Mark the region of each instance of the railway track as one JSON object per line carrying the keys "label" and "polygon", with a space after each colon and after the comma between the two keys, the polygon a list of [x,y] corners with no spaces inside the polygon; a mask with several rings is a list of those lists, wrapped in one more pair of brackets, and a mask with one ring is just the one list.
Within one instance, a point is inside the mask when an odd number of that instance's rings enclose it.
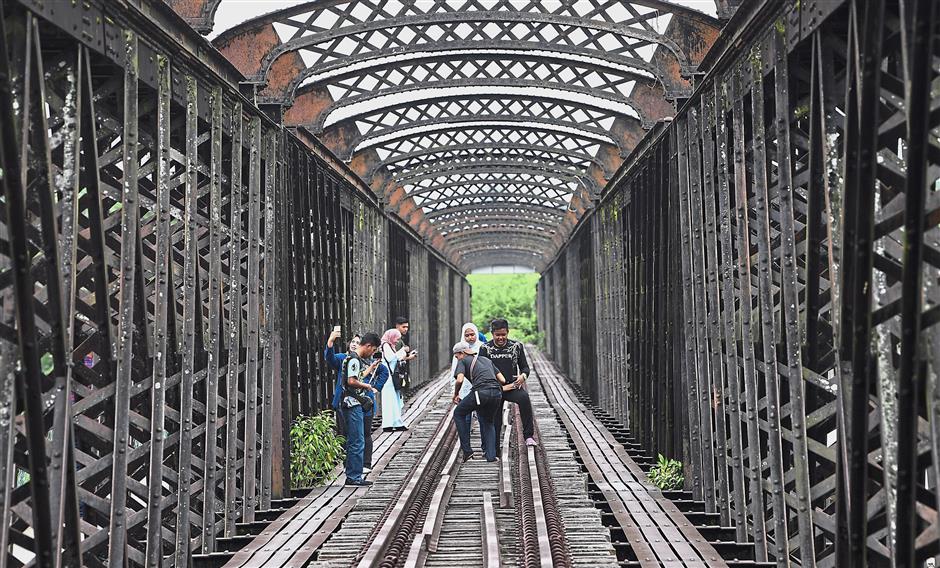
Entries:
{"label": "railway track", "polygon": [[[497,518],[498,510],[508,506],[507,494],[512,494],[520,547],[523,551],[518,564],[527,568],[570,567],[571,563],[566,538],[546,456],[542,449],[525,445],[520,427],[514,429],[509,420],[503,421],[507,428],[500,436],[503,458],[508,458],[510,474],[506,477],[504,463],[462,462],[451,408],[439,419],[429,440],[407,478],[383,511],[351,564],[360,568],[422,568],[441,551],[441,540],[447,511],[458,506],[457,502],[452,503],[461,469],[472,470],[473,477],[499,478],[495,485],[473,483],[468,491],[479,495],[479,522],[473,525],[467,522],[461,535],[448,534],[448,540],[457,535],[457,547],[449,546],[451,565],[494,567],[506,565],[503,556],[506,547],[501,546]],[[515,424],[520,420],[515,404],[513,408]]]}

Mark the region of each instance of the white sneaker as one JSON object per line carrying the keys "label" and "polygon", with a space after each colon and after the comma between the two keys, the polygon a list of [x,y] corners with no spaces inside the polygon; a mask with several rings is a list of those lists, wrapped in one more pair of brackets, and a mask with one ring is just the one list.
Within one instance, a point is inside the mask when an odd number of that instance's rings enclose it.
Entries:
{"label": "white sneaker", "polygon": [[369,473],[373,470],[372,469],[367,467],[363,467],[362,472],[365,473]]}
{"label": "white sneaker", "polygon": [[525,442],[527,446],[536,446],[538,445],[535,439],[531,437],[527,438],[526,438]]}

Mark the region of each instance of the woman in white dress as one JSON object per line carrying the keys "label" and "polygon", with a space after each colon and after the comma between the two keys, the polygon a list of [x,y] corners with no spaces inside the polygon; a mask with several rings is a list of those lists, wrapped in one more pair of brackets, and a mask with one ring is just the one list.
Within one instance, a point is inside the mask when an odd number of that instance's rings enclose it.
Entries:
{"label": "woman in white dress", "polygon": [[[408,430],[402,419],[402,410],[403,404],[401,393],[395,388],[394,381],[390,379],[384,385],[381,392],[381,410],[383,431]],[[396,351],[395,346],[401,339],[402,335],[397,329],[393,328],[386,331],[381,338],[381,352],[385,363],[389,369],[390,376],[393,375],[400,361],[410,359],[409,348],[405,346]]]}

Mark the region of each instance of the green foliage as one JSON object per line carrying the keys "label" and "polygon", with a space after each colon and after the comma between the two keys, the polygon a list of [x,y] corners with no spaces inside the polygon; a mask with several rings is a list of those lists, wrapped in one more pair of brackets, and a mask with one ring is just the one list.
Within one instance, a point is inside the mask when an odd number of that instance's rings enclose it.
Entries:
{"label": "green foliage", "polygon": [[299,416],[292,425],[290,433],[291,447],[291,483],[294,488],[309,487],[315,486],[327,481],[334,467],[344,459],[344,439],[335,432],[335,415],[330,409],[313,416]]}
{"label": "green foliage", "polygon": [[649,470],[648,477],[651,482],[662,490],[678,490],[683,487],[684,479],[681,462],[677,460],[667,459],[660,453],[658,456],[658,463]]}
{"label": "green foliage", "polygon": [[510,327],[510,337],[522,342],[540,344],[541,340],[537,325],[535,304],[536,290],[539,274],[534,273],[524,274],[474,274],[467,276],[472,288],[472,297],[471,306],[474,322],[480,330],[490,337],[489,322],[496,318],[507,319]]}

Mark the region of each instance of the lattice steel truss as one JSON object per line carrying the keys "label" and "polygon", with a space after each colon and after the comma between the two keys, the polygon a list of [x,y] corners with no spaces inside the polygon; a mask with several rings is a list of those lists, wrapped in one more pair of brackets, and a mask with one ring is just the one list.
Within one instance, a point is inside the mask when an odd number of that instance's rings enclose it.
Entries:
{"label": "lattice steel truss", "polygon": [[[919,566],[939,553],[938,508],[940,465],[940,174],[940,9],[935,1],[803,2],[764,12],[749,8],[751,40],[740,50],[725,48],[709,60],[710,70],[675,120],[658,128],[616,180],[581,232],[567,243],[539,284],[539,311],[553,357],[652,452],[684,456],[688,488],[743,539],[755,542],[759,559],[772,559],[779,566]],[[589,305],[597,319],[582,317]]]}
{"label": "lattice steel truss", "polygon": [[[383,330],[392,304],[422,306],[412,315],[417,329],[452,329],[469,318],[469,287],[462,275],[409,228],[387,214],[360,179],[321,145],[301,138],[270,119],[238,86],[239,73],[211,49],[198,58],[191,46],[206,44],[161,1],[38,3],[27,0],[0,3],[0,321],[0,567],[193,566],[195,555],[217,553],[238,529],[290,493],[290,424],[295,416],[313,414],[329,405],[336,376],[321,357],[324,339],[335,324],[348,333]],[[389,228],[397,230],[410,259],[404,270],[387,270]],[[412,341],[425,352],[449,352],[453,337],[418,331]],[[413,367],[419,384],[437,370],[420,361]]]}
{"label": "lattice steel truss", "polygon": [[[718,21],[693,10],[659,0],[627,2],[608,0],[442,0],[414,1],[331,0],[307,2],[250,20],[222,33],[213,43],[257,86],[260,100],[283,106],[285,121],[313,132],[364,177],[393,210],[458,262],[463,262],[478,243],[485,250],[506,242],[504,235],[480,231],[458,241],[443,212],[456,206],[470,216],[468,205],[511,204],[521,223],[541,207],[556,207],[565,220],[556,230],[566,234],[652,123],[674,113],[674,99],[689,93],[689,77],[717,34]],[[520,174],[546,177],[562,193],[548,198],[537,188],[504,188]],[[196,26],[207,28],[218,2],[179,3]],[[495,185],[470,196],[460,180],[480,171],[494,176]],[[556,239],[532,250],[551,253]],[[576,195],[577,209],[568,207]]]}

